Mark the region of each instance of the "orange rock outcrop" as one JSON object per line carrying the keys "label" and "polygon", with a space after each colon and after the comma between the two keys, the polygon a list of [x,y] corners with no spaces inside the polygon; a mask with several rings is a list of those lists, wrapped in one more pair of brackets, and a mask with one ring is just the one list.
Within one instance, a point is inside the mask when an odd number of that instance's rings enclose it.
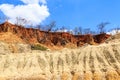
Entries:
{"label": "orange rock outcrop", "polygon": [[73,35],[69,33],[65,32],[50,32],[42,31],[38,29],[31,28],[27,28],[20,26],[14,25],[8,22],[4,22],[6,23],[0,24],[0,31],[1,33],[6,32],[10,32],[16,35],[24,41],[24,42],[32,44],[36,43],[40,43],[48,46],[65,46],[67,44],[71,43],[77,46],[81,46],[87,43],[92,45],[105,42],[105,40],[109,38],[111,36],[109,35],[104,33],[104,34],[93,35],[89,34],[85,35]]}

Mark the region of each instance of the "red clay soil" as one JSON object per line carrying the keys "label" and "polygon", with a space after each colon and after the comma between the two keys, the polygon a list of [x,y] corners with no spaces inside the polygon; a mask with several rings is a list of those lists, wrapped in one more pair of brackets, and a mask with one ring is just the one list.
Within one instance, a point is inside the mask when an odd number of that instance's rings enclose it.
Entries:
{"label": "red clay soil", "polygon": [[92,45],[97,44],[99,44],[105,42],[105,40],[109,38],[111,36],[109,35],[104,33],[104,34],[93,35],[89,34],[85,35],[73,35],[69,33],[65,32],[50,32],[42,31],[38,29],[31,28],[27,28],[20,26],[14,25],[8,22],[4,22],[6,23],[0,24],[0,33],[4,33],[11,32],[11,33],[16,35],[20,38],[26,43],[33,44],[38,43],[43,44],[47,46],[66,46],[68,44],[73,44],[77,46],[81,46],[87,43]]}

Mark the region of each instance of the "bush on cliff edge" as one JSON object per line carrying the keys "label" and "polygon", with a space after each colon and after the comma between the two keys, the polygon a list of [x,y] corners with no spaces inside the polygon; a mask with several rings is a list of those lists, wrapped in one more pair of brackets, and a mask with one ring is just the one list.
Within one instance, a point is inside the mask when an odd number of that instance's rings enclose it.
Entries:
{"label": "bush on cliff edge", "polygon": [[36,45],[32,45],[31,48],[33,50],[40,50],[44,51],[48,49],[47,48],[38,44]]}

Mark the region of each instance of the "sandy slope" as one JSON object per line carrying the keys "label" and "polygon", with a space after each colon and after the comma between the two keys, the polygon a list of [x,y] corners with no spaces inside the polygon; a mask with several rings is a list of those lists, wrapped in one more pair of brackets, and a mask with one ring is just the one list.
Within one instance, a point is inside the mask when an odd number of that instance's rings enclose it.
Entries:
{"label": "sandy slope", "polygon": [[10,54],[0,55],[0,80],[6,79],[15,80],[38,80],[120,80],[120,43],[114,43],[110,44],[110,43],[108,44],[102,44],[98,46],[86,46],[76,49],[64,49],[60,51],[54,51],[45,52],[35,51],[32,53],[28,53],[14,54]]}
{"label": "sandy slope", "polygon": [[16,35],[10,32],[0,32],[0,41],[3,41],[9,43],[17,43],[15,42],[20,43],[25,43],[23,40]]}

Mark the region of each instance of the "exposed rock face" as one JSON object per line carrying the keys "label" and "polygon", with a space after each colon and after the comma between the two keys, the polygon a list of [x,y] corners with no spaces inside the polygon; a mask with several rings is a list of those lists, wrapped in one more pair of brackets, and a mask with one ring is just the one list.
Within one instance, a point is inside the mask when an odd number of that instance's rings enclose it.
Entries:
{"label": "exposed rock face", "polygon": [[115,43],[117,44],[104,44],[97,46],[91,46],[83,47],[76,49],[64,49],[60,51],[56,51],[52,52],[51,51],[47,52],[37,52],[25,54],[6,54],[4,55],[0,54],[0,78],[2,79],[7,78],[5,79],[18,80],[22,80],[20,79],[28,80],[32,79],[32,80],[36,79],[45,80],[120,80],[120,43]]}
{"label": "exposed rock face", "polygon": [[27,43],[31,43],[31,44],[35,43],[39,43],[51,46],[55,45],[56,46],[64,46],[68,44],[69,43],[75,44],[76,46],[80,46],[85,44],[86,43],[93,45],[99,43],[103,43],[106,39],[110,37],[110,35],[104,34],[94,35],[94,36],[89,34],[87,35],[73,35],[66,32],[51,32],[41,31],[38,29],[28,28],[24,28],[24,27],[11,24],[8,22],[6,22],[0,25],[0,32],[10,32],[17,35],[19,37],[24,41]]}
{"label": "exposed rock face", "polygon": [[77,46],[81,46],[85,44],[86,43],[93,45],[95,44],[94,40],[93,35],[87,34],[89,35],[77,35],[73,36],[77,39]]}
{"label": "exposed rock face", "polygon": [[104,34],[100,34],[93,36],[95,42],[97,43],[101,43],[106,42],[104,41],[110,37],[110,35],[103,33]]}

